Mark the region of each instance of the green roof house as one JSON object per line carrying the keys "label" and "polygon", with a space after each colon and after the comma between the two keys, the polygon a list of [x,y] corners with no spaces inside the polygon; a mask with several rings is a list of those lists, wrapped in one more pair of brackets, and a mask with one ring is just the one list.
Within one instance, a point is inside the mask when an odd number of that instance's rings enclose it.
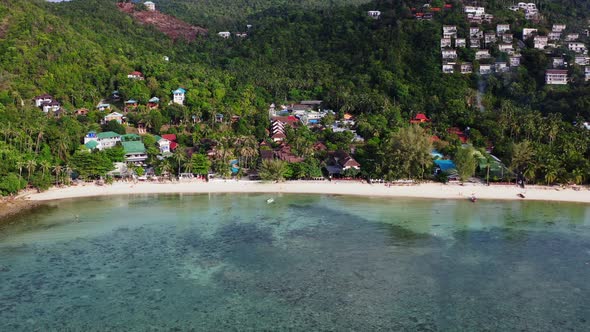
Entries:
{"label": "green roof house", "polygon": [[89,146],[95,146],[91,149],[95,148],[101,150],[114,147],[121,141],[121,136],[113,131],[97,133],[91,130],[84,138],[84,145],[88,146],[90,142],[96,142]]}
{"label": "green roof house", "polygon": [[125,153],[125,161],[132,162],[136,164],[142,164],[147,158],[146,149],[144,144],[140,141],[124,141],[122,143]]}

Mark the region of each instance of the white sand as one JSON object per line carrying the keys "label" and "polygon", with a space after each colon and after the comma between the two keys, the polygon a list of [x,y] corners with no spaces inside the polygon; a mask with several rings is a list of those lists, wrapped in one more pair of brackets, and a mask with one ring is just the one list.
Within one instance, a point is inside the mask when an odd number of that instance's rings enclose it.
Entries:
{"label": "white sand", "polygon": [[43,201],[70,198],[115,195],[173,193],[294,193],[352,195],[367,196],[429,198],[442,199],[466,199],[473,194],[479,199],[512,200],[523,200],[516,195],[523,193],[527,200],[560,201],[590,203],[590,192],[587,187],[578,188],[581,190],[565,189],[555,187],[529,186],[524,189],[513,186],[497,185],[487,186],[479,184],[452,184],[426,183],[418,185],[405,186],[399,185],[371,184],[347,181],[320,182],[312,181],[294,181],[282,183],[267,183],[252,181],[219,180],[208,182],[195,181],[187,182],[159,183],[141,182],[137,183],[117,182],[111,185],[98,186],[91,184],[62,188],[54,188],[41,193],[26,193],[22,197],[30,200]]}

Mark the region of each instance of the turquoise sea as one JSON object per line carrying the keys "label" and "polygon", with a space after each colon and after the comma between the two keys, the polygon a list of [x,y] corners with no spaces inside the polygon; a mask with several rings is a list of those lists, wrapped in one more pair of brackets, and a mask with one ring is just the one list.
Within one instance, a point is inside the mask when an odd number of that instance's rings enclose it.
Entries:
{"label": "turquoise sea", "polygon": [[[49,203],[15,218],[0,228],[0,331],[590,331],[590,205],[520,201],[516,202],[394,199],[307,195],[145,195],[69,200]],[[272,196],[276,203],[265,203]]]}

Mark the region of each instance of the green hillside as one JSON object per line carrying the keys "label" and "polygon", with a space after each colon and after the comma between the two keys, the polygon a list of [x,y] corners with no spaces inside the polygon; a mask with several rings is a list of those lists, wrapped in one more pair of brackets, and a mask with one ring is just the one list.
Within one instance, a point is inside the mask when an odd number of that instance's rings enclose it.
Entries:
{"label": "green hillside", "polygon": [[[388,0],[357,6],[352,2],[334,2],[333,6],[314,1],[291,3],[264,1],[242,2],[232,7],[232,1],[213,2],[173,1],[156,3],[162,10],[201,25],[197,10],[213,26],[225,20],[235,25],[252,24],[247,37],[219,38],[214,32],[192,43],[174,42],[153,28],[135,23],[131,16],[119,12],[113,0],[78,0],[54,5],[40,0],[28,1],[5,0],[0,3],[0,127],[0,153],[11,162],[0,164],[0,174],[23,178],[23,163],[33,161],[61,167],[80,156],[78,149],[84,133],[90,130],[114,130],[125,131],[126,127],[98,125],[104,115],[93,109],[103,98],[113,104],[113,111],[123,111],[123,100],[134,99],[142,105],[135,111],[127,113],[128,130],[135,131],[139,124],[146,125],[152,134],[176,133],[181,147],[205,154],[216,144],[223,147],[221,157],[213,158],[212,170],[224,174],[227,170],[227,158],[236,158],[245,152],[243,142],[249,142],[249,161],[256,166],[256,143],[268,138],[268,104],[295,103],[305,99],[322,99],[325,107],[336,111],[336,119],[350,112],[356,119],[355,131],[365,140],[355,148],[355,157],[363,166],[362,176],[392,179],[407,177],[428,178],[432,171],[424,165],[416,172],[409,172],[405,149],[395,142],[405,141],[403,135],[426,142],[434,135],[442,140],[435,147],[452,158],[462,149],[458,137],[447,130],[453,127],[470,128],[470,143],[479,151],[494,146],[493,153],[516,171],[525,171],[531,181],[542,183],[587,182],[590,177],[590,132],[572,124],[590,120],[590,87],[577,66],[571,70],[572,82],[568,86],[552,87],[544,85],[544,73],[552,55],[530,48],[522,51],[522,66],[509,72],[487,76],[441,73],[440,37],[443,24],[456,24],[463,30],[469,27],[456,2],[453,9],[440,12],[433,21],[414,20],[410,8],[418,3]],[[350,133],[302,129],[287,135],[295,155],[304,157],[313,152],[313,144],[321,140],[330,149],[351,150]],[[32,97],[48,92],[65,107],[66,117],[49,118],[33,106]],[[421,132],[401,131],[417,113],[424,113],[433,121]],[[505,2],[489,0],[490,8],[498,8],[497,19],[515,20],[514,27],[521,30],[524,25],[515,14],[498,10]],[[187,90],[185,106],[169,105],[171,91],[179,87]],[[150,159],[156,169],[180,169],[181,161]],[[152,96],[161,99],[160,109],[150,111],[145,105]],[[217,123],[216,115],[241,117],[237,123]],[[32,166],[30,183],[47,182],[46,174],[34,181],[39,166]],[[130,80],[126,75],[134,70],[142,72],[146,80]],[[369,18],[366,13],[369,8],[383,11],[380,20]],[[82,106],[91,110],[87,116],[73,117],[72,112]],[[121,92],[122,101],[107,100],[113,90]],[[325,162],[325,154],[312,157],[314,167]],[[549,13],[541,26],[555,22]],[[563,15],[568,11],[560,10],[554,15]]]}

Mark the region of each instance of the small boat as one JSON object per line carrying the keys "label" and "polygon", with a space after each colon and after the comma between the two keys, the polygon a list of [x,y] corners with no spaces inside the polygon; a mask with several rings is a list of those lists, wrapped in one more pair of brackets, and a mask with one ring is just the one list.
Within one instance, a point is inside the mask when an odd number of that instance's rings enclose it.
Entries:
{"label": "small boat", "polygon": [[267,204],[270,204],[274,202],[274,199],[272,198],[270,198],[266,200]]}
{"label": "small boat", "polygon": [[473,203],[477,201],[477,199],[473,194],[469,199],[472,203],[473,201]]}
{"label": "small boat", "polygon": [[517,194],[517,196],[524,199],[525,197],[526,196],[522,193],[518,193],[520,194]]}

